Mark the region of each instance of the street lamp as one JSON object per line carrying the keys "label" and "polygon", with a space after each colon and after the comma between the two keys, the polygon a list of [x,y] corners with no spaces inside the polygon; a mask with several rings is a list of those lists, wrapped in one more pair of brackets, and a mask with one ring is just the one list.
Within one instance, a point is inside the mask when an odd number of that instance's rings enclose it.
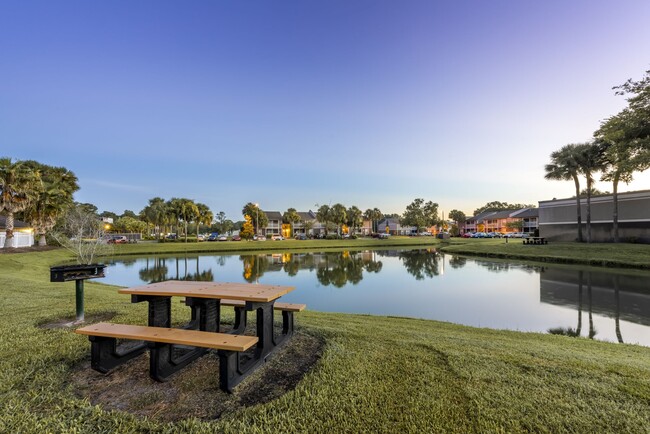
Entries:
{"label": "street lamp", "polygon": [[259,225],[258,227],[259,221],[259,204],[257,203],[255,203],[256,209],[256,223],[255,227],[256,231],[256,235],[259,235]]}

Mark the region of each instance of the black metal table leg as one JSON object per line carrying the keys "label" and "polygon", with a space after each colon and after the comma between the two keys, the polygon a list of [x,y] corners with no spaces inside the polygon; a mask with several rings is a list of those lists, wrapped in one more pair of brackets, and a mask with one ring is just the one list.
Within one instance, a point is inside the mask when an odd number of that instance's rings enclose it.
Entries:
{"label": "black metal table leg", "polygon": [[147,343],[141,343],[127,350],[120,350],[117,346],[117,342],[116,338],[93,336],[88,336],[91,343],[91,368],[102,373],[106,373],[118,366],[130,360],[143,353],[147,348]]}
{"label": "black metal table leg", "polygon": [[[194,360],[206,354],[207,349],[179,345],[160,343],[149,343],[150,355],[150,375],[153,380],[164,381],[170,376]],[[133,294],[132,303],[147,301],[149,305],[148,312],[148,326],[171,328],[171,296],[161,296],[139,295]],[[187,326],[192,329],[196,322],[199,328],[203,327],[209,331],[218,327],[217,300],[195,301],[195,298],[191,298],[190,305],[194,306],[192,314],[194,320]]]}

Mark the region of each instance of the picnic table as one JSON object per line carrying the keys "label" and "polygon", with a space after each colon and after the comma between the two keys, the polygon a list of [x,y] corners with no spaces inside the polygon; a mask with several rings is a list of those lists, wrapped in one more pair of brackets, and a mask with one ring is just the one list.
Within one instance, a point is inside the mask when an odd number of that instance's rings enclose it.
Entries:
{"label": "picnic table", "polygon": [[523,244],[532,244],[536,245],[547,244],[548,242],[545,237],[528,237],[523,239]]}
{"label": "picnic table", "polygon": [[[229,391],[267,360],[293,333],[293,313],[305,309],[303,304],[275,303],[278,298],[296,289],[288,286],[213,282],[171,281],[120,289],[117,293],[131,295],[132,303],[148,302],[148,327],[102,323],[78,329],[77,333],[88,335],[91,341],[91,367],[101,372],[107,372],[150,348],[150,375],[154,380],[162,381],[211,349],[217,350],[220,360],[220,385],[223,390]],[[184,297],[186,305],[191,308],[191,321],[181,328],[172,328],[171,299],[175,296]],[[227,333],[221,333],[221,306],[235,306],[235,326]],[[246,326],[246,312],[256,311],[256,336],[243,336]],[[282,333],[276,336],[274,329],[273,309],[283,311],[283,324]],[[117,338],[146,341],[125,351],[117,348]],[[255,345],[254,354],[242,358],[242,353]]]}

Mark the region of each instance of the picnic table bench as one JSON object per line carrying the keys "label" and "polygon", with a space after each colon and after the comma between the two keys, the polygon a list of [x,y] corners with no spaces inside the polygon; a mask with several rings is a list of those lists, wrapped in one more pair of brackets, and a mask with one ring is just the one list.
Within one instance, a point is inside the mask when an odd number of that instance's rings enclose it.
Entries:
{"label": "picnic table bench", "polygon": [[[119,290],[120,294],[130,294],[132,303],[148,302],[148,326],[135,326],[119,324],[101,323],[78,329],[76,333],[88,335],[91,342],[91,368],[105,373],[142,353],[148,348],[150,352],[150,377],[161,382],[211,349],[218,351],[220,362],[220,388],[229,392],[246,377],[267,360],[294,332],[293,313],[304,310],[306,306],[301,304],[277,303],[277,309],[275,300],[296,288],[286,286],[231,283],[167,281]],[[171,300],[173,296],[185,296],[185,304],[191,308],[191,321],[181,328],[171,328]],[[235,306],[235,325],[229,333],[220,333],[220,305]],[[247,311],[256,311],[256,336],[244,336]],[[275,336],[273,328],[273,309],[283,311],[283,327],[281,335]],[[117,339],[128,339],[143,342],[127,350],[117,347]],[[253,355],[245,360],[240,359],[240,354],[254,346],[255,350]]]}
{"label": "picnic table bench", "polygon": [[523,239],[523,244],[536,244],[534,245],[548,244],[548,242],[545,237],[528,237]]}

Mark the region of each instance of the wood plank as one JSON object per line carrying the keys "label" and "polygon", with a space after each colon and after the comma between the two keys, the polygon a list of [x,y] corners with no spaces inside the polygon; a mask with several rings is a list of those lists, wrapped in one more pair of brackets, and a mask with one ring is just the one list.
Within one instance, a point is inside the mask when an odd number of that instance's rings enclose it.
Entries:
{"label": "wood plank", "polygon": [[179,281],[170,280],[168,281],[128,288],[120,289],[117,293],[124,294],[129,294],[163,296],[184,296],[204,298],[212,298],[229,299],[259,302],[267,302],[272,301],[294,290],[296,287],[273,285],[264,285],[239,283],[205,282]]}
{"label": "wood plank", "polygon": [[258,338],[254,336],[236,335],[172,328],[167,328],[107,323],[102,322],[77,329],[75,333],[86,335],[148,341],[192,346],[233,351],[244,351],[250,348],[258,342]]}

